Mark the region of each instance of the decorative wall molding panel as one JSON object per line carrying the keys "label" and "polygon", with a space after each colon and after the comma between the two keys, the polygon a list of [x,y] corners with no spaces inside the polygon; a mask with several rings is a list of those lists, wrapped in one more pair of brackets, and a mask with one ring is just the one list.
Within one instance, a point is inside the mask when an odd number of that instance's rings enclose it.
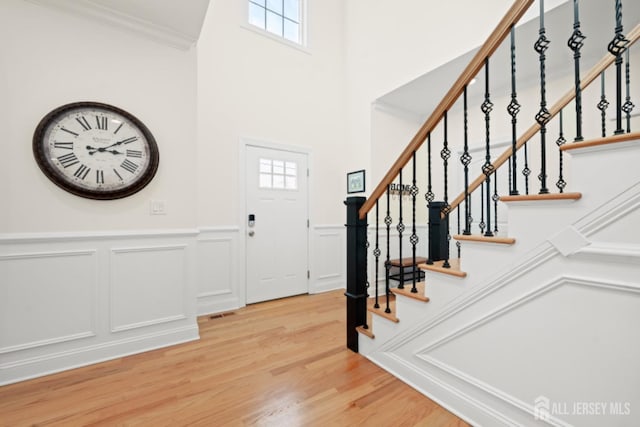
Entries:
{"label": "decorative wall molding panel", "polygon": [[310,274],[309,293],[313,294],[346,287],[346,231],[344,225],[317,225],[312,228],[310,259]]}
{"label": "decorative wall molding panel", "polygon": [[198,315],[210,314],[234,310],[245,305],[244,264],[244,256],[241,257],[240,232],[238,227],[200,228],[200,233],[197,240],[197,253]]}
{"label": "decorative wall molding panel", "polygon": [[196,232],[191,230],[92,233],[18,234],[0,236],[0,294],[4,296],[0,301],[0,385],[187,341],[197,339],[195,261]]}

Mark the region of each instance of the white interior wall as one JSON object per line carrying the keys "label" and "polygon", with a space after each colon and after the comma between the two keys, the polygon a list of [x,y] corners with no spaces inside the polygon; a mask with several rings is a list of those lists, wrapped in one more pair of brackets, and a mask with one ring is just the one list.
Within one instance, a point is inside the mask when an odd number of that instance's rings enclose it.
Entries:
{"label": "white interior wall", "polygon": [[[196,202],[195,180],[196,136],[196,50],[181,51],[97,22],[18,0],[0,1],[0,84],[3,108],[3,153],[7,161],[2,169],[6,177],[0,181],[0,191],[5,201],[0,224],[0,232],[60,232],[93,230],[152,229],[194,227],[196,216],[193,208]],[[31,146],[33,131],[43,116],[60,105],[78,101],[100,101],[120,107],[135,115],[147,125],[157,140],[160,153],[160,165],[154,180],[142,191],[125,199],[110,201],[95,201],[74,196],[60,189],[46,178],[34,161]],[[149,204],[152,199],[166,201],[166,215],[150,216]]]}
{"label": "white interior wall", "polygon": [[344,215],[342,203],[346,189],[346,130],[343,1],[308,1],[307,20],[307,48],[299,49],[253,30],[246,24],[246,2],[234,0],[217,0],[210,5],[198,45],[198,109],[199,125],[198,129],[199,225],[237,224],[243,211],[242,190],[238,172],[241,161],[238,146],[243,138],[306,148],[311,151],[310,212],[312,224],[341,224]]}
{"label": "white interior wall", "polygon": [[[365,0],[353,0],[346,3],[347,29],[347,52],[348,136],[350,147],[348,167],[355,169],[362,165],[363,158],[372,164],[371,104],[382,95],[474,48],[486,38],[512,4],[511,0],[493,0],[480,2],[469,0],[450,2],[415,0],[392,1],[386,0],[373,2]],[[459,29],[464,27],[464,31],[454,31],[452,25],[454,21]],[[377,184],[372,182],[371,189]],[[404,147],[407,143],[398,143]]]}

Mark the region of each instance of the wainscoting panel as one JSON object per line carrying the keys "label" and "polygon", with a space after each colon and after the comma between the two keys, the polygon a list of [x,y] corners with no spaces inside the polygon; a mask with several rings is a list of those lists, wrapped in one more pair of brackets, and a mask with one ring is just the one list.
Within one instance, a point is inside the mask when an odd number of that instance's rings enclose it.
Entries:
{"label": "wainscoting panel", "polygon": [[0,385],[188,341],[199,338],[196,317],[195,247],[197,230],[164,230],[160,231],[138,231],[81,233],[0,234]]}
{"label": "wainscoting panel", "polygon": [[[89,337],[95,335],[97,271],[96,250],[83,250],[81,251],[36,252],[0,256],[0,296],[0,354]],[[71,297],[77,304],[68,304]],[[16,304],[21,300],[24,304]]]}
{"label": "wainscoting panel", "polygon": [[111,253],[110,296],[111,317],[110,322],[111,332],[118,332],[186,318],[185,301],[185,288],[176,284],[187,283],[186,244],[176,246],[160,246],[121,248],[113,249]]}
{"label": "wainscoting panel", "polygon": [[318,225],[313,227],[311,242],[311,251],[310,264],[311,279],[309,287],[309,294],[317,293],[346,287],[346,233],[344,225]]}
{"label": "wainscoting panel", "polygon": [[218,228],[202,228],[197,241],[198,301],[198,315],[204,315],[234,310],[245,305],[245,287],[240,270],[241,260],[239,248],[239,229],[235,227]]}

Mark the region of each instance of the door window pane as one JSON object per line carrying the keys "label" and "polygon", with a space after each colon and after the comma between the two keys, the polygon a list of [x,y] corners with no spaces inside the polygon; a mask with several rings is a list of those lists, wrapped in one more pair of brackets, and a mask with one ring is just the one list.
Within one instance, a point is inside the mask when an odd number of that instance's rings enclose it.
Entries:
{"label": "door window pane", "polygon": [[299,43],[300,39],[299,34],[299,24],[293,22],[286,19],[284,21],[284,38],[293,42]]}
{"label": "door window pane", "polygon": [[272,11],[280,15],[284,14],[283,13],[283,1],[281,0],[267,0],[267,8]]}
{"label": "door window pane", "polygon": [[267,23],[266,30],[277,35],[281,36],[283,35],[282,24],[282,18],[278,15],[270,11],[267,11]]}

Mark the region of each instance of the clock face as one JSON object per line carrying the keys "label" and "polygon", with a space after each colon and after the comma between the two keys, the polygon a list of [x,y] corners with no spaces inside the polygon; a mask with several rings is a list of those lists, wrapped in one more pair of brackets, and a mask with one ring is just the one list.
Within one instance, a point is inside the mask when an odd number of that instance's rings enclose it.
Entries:
{"label": "clock face", "polygon": [[54,110],[42,119],[35,131],[33,141],[34,155],[39,166],[48,178],[61,188],[79,196],[95,199],[115,199],[125,197],[137,192],[147,185],[155,175],[159,160],[159,154],[155,140],[145,125],[132,115],[121,109],[105,104],[90,102],[81,102],[65,105]]}

